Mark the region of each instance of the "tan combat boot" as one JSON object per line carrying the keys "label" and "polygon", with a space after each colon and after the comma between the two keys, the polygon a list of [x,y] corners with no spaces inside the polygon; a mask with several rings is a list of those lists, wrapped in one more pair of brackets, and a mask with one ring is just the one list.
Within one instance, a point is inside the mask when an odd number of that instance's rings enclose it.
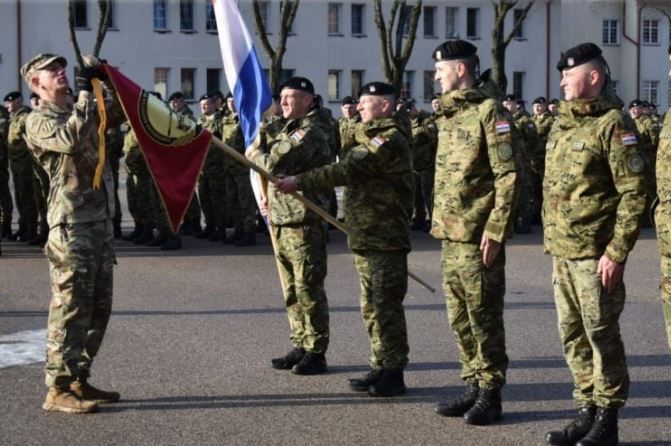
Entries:
{"label": "tan combat boot", "polygon": [[45,401],[42,406],[44,410],[51,411],[57,411],[69,413],[90,413],[98,411],[98,406],[95,402],[85,401],[81,399],[71,391],[57,388],[50,388],[47,394]]}
{"label": "tan combat boot", "polygon": [[86,382],[75,381],[70,384],[70,391],[82,400],[89,402],[102,403],[110,403],[119,401],[121,395],[117,392],[100,390],[92,386]]}

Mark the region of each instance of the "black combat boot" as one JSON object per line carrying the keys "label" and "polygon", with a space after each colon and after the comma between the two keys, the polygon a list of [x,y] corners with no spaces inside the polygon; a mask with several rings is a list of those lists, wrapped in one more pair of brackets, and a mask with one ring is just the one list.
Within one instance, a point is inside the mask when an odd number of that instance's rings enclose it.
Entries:
{"label": "black combat boot", "polygon": [[160,247],[161,250],[177,250],[182,248],[181,236],[177,235],[173,234],[173,235],[169,236],[166,240]]}
{"label": "black combat boot", "polygon": [[381,373],[381,369],[372,369],[367,373],[363,376],[359,378],[352,378],[348,380],[349,385],[351,389],[355,391],[364,392],[368,391],[370,386],[374,384],[379,380]]}
{"label": "black combat boot", "polygon": [[286,370],[291,369],[294,365],[298,364],[303,357],[307,353],[304,349],[300,347],[295,347],[285,356],[277,358],[272,358],[271,363],[273,368]]}
{"label": "black combat boot", "polygon": [[198,239],[205,239],[209,238],[212,233],[214,232],[214,228],[206,225],[206,226],[203,230],[198,232],[194,234],[194,237]]}
{"label": "black combat boot", "polygon": [[482,426],[492,424],[502,419],[502,415],[501,396],[500,389],[480,389],[476,400],[474,404],[464,415],[464,420],[466,424]]}
{"label": "black combat boot", "polygon": [[551,431],[547,433],[545,439],[548,444],[561,446],[568,445],[573,446],[589,432],[594,423],[596,412],[596,408],[593,406],[579,408],[577,418],[570,423],[562,430]]}
{"label": "black combat boot", "polygon": [[149,226],[144,226],[142,232],[138,237],[133,240],[133,243],[139,245],[143,245],[150,241],[154,241],[153,229]]}
{"label": "black combat boot", "polygon": [[407,391],[404,381],[403,369],[387,370],[383,368],[377,381],[369,387],[368,392],[371,396],[382,397],[389,397],[403,394]]}
{"label": "black combat boot", "polygon": [[20,234],[17,240],[25,243],[29,242],[34,238],[37,236],[37,228],[35,224],[28,224],[30,225],[26,225],[24,232]]}
{"label": "black combat boot", "polygon": [[593,424],[589,432],[581,440],[576,443],[576,446],[614,446],[618,444],[618,409],[608,409],[599,407]]}
{"label": "black combat boot", "polygon": [[208,238],[209,241],[215,242],[219,242],[226,238],[226,232],[224,228],[222,227],[217,227],[210,235]]}
{"label": "black combat boot", "polygon": [[462,417],[475,403],[479,394],[479,387],[477,383],[470,384],[465,392],[454,400],[449,402],[439,403],[434,406],[434,411],[441,416],[452,417]]}
{"label": "black combat boot", "polygon": [[256,236],[254,232],[249,232],[244,234],[241,238],[236,241],[235,240],[234,246],[240,247],[251,246],[255,246],[256,244]]}
{"label": "black combat boot", "polygon": [[119,240],[122,236],[121,221],[121,217],[115,217],[113,220],[113,230],[114,238]]}
{"label": "black combat boot", "polygon": [[132,241],[139,237],[142,234],[143,230],[143,226],[140,224],[136,224],[132,232],[122,236],[122,240],[127,241]]}
{"label": "black combat boot", "polygon": [[152,240],[146,242],[144,246],[153,247],[159,247],[165,243],[168,240],[169,236],[167,232],[165,232],[159,231],[159,233],[157,237]]}
{"label": "black combat boot", "polygon": [[299,375],[313,375],[323,373],[327,370],[327,365],[324,353],[306,352],[299,362],[292,367],[292,373]]}
{"label": "black combat boot", "polygon": [[225,244],[234,244],[244,236],[244,233],[241,231],[235,230],[231,237],[226,237],[221,241]]}
{"label": "black combat boot", "polygon": [[48,236],[48,230],[45,231],[43,230],[37,234],[34,238],[27,242],[29,244],[27,245],[36,246],[44,246],[46,243]]}

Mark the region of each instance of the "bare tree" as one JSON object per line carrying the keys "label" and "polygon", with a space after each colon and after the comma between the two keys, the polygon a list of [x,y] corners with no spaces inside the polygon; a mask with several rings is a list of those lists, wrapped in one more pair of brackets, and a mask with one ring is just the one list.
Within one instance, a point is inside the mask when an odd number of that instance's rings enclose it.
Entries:
{"label": "bare tree", "polygon": [[645,0],[641,2],[640,6],[643,7],[647,6],[655,9],[659,11],[666,16],[669,21],[670,26],[671,24],[671,3],[667,0]]}
{"label": "bare tree", "polygon": [[[94,57],[98,58],[108,27],[111,10],[110,0],[98,0],[98,6],[99,16],[97,32],[92,53]],[[68,13],[67,15],[70,38],[77,61],[80,68],[84,66],[84,62],[79,44],[77,39],[75,27],[75,15],[74,11],[77,0],[68,0]]]}
{"label": "bare tree", "polygon": [[[406,0],[394,0],[391,6],[388,22],[385,20],[380,0],[373,0],[375,20],[381,45],[382,57],[382,64],[386,80],[394,87],[396,94],[400,95],[405,68],[411,55],[415,40],[420,16],[422,11],[422,0],[418,0],[411,9],[407,5]],[[405,38],[405,46],[402,44]]]}
{"label": "bare tree", "polygon": [[506,50],[511,41],[518,32],[527,16],[529,11],[534,4],[536,0],[530,0],[515,19],[511,30],[506,36],[505,31],[505,19],[510,10],[516,7],[520,0],[491,0],[495,13],[494,26],[492,32],[492,78],[499,86],[503,92],[507,92],[507,79],[505,73]]}
{"label": "bare tree", "polygon": [[299,6],[300,0],[283,0],[281,4],[280,19],[277,47],[275,48],[270,43],[261,11],[259,0],[254,0],[252,2],[255,26],[259,36],[262,45],[271,60],[271,65],[269,69],[270,85],[273,91],[278,87],[282,70],[282,66],[283,58],[286,52],[286,46],[287,40],[291,32],[292,26]]}

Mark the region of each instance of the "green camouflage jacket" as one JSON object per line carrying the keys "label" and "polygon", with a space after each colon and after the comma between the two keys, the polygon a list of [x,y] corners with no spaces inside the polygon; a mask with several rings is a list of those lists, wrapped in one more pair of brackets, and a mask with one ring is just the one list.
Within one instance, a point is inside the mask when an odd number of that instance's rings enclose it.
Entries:
{"label": "green camouflage jacket", "polygon": [[318,107],[313,110],[315,114],[317,123],[321,128],[323,132],[327,137],[329,149],[332,157],[330,161],[335,161],[336,157],[339,153],[341,149],[341,142],[338,123],[332,116],[330,110],[322,107]]}
{"label": "green camouflage jacket", "polygon": [[393,119],[387,118],[377,120],[361,125],[363,132],[357,141],[358,145],[351,149],[336,163],[321,167],[299,175],[297,179],[299,188],[305,191],[317,189],[325,190],[344,185],[344,209],[348,232],[348,244],[352,251],[390,251],[395,250],[410,251],[410,222],[413,210],[413,179],[410,150],[407,138]]}
{"label": "green camouflage jacket", "polygon": [[133,130],[131,128],[125,133],[123,150],[125,155],[125,164],[131,174],[136,175],[144,174],[147,170],[147,165],[143,154],[140,148]]}
{"label": "green camouflage jacket", "polygon": [[657,194],[658,204],[655,210],[655,223],[657,230],[657,236],[661,255],[666,256],[671,256],[671,113],[667,113],[665,119],[660,135],[657,154],[656,167]]}
{"label": "green camouflage jacket", "polygon": [[340,117],[338,121],[339,127],[340,139],[341,145],[338,156],[343,158],[348,151],[357,145],[356,138],[356,131],[361,122],[361,116],[357,113],[354,117],[350,118]]}
{"label": "green camouflage jacket", "polygon": [[646,161],[652,169],[654,169],[656,156],[656,152],[659,140],[659,134],[657,125],[650,115],[643,114],[634,120],[640,139],[640,145],[642,153]]}
{"label": "green camouflage jacket", "polygon": [[437,147],[437,128],[430,114],[422,111],[415,119],[411,120],[412,140],[411,150],[413,163],[413,169],[416,171],[422,171],[435,168],[435,158]]}
{"label": "green camouflage jacket", "polygon": [[524,111],[518,111],[513,117],[520,139],[518,146],[520,155],[520,159],[523,164],[521,167],[525,170],[525,175],[529,175],[534,164],[534,158],[536,155],[539,144],[539,138],[536,126],[532,117]]}
{"label": "green camouflage jacket", "polygon": [[431,233],[435,238],[459,242],[480,243],[483,233],[489,238],[502,243],[507,237],[517,196],[518,170],[517,163],[519,144],[510,114],[496,101],[478,87],[445,93],[441,97],[442,112],[436,119],[438,134],[434,194],[434,207]]}
{"label": "green camouflage jacket", "polygon": [[[316,121],[318,119],[314,110],[302,118],[286,121],[275,121],[286,123],[278,133],[276,127],[270,126],[270,132],[263,134],[265,153],[255,157],[254,162],[268,171],[273,175],[278,177],[296,175],[330,163],[331,154],[328,144],[327,136]],[[298,225],[316,222],[320,219],[315,213],[306,209],[304,205],[290,195],[281,193],[270,183],[268,187],[268,201],[271,223],[278,226],[289,225]],[[304,190],[303,195],[324,209],[328,209],[329,199],[328,193],[320,191]]]}
{"label": "green camouflage jacket", "polygon": [[531,162],[532,171],[541,177],[543,176],[545,163],[545,151],[547,143],[547,139],[556,118],[548,111],[547,111],[542,114],[534,117],[538,138],[538,143],[534,150],[534,153]]}
{"label": "green camouflage jacket", "polygon": [[[244,138],[237,114],[232,113],[222,118],[222,141],[242,155],[245,153],[245,145]],[[229,156],[224,156],[224,168],[226,173],[235,176],[240,176],[249,175],[249,168]]]}
{"label": "green camouflage jacket", "polygon": [[612,261],[623,264],[634,245],[638,234],[649,191],[646,177],[652,175],[641,153],[639,140],[634,122],[621,111],[622,104],[618,97],[604,94],[598,97],[562,102],[559,109],[559,114],[548,138],[543,193],[544,246],[547,253],[566,259],[578,259],[597,258],[604,254]]}
{"label": "green camouflage jacket", "polygon": [[11,114],[9,125],[7,138],[9,159],[16,162],[29,160],[31,156],[25,141],[26,125],[26,121],[31,112],[30,108],[26,106],[23,106]]}
{"label": "green camouflage jacket", "polygon": [[[29,148],[49,176],[50,184],[47,219],[50,227],[62,224],[85,223],[110,219],[115,215],[114,184],[109,160],[106,161],[102,177],[102,186],[98,189],[93,189],[93,180],[98,160],[98,113],[93,94],[82,90],[75,105],[63,108],[43,100],[38,108],[29,114],[26,123],[26,140]],[[110,126],[119,125],[123,120],[123,113],[115,95],[110,95],[116,98],[107,107],[107,119]]]}
{"label": "green camouflage jacket", "polygon": [[[203,165],[203,171],[213,173],[223,173],[224,163],[224,155],[223,151],[213,144],[210,144],[206,158]],[[202,114],[199,119],[200,125],[211,133],[217,138],[222,139],[222,123],[223,115],[218,111],[217,111],[208,116]]]}

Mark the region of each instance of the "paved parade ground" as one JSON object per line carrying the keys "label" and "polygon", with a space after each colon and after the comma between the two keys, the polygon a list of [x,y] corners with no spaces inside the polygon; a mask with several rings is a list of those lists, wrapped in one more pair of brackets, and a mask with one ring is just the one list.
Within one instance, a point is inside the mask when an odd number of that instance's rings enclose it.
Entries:
{"label": "paved parade ground", "polygon": [[[40,408],[46,392],[41,362],[0,368],[0,445],[257,445],[542,445],[545,431],[565,424],[575,414],[571,401],[572,381],[562,355],[551,288],[551,258],[543,254],[539,227],[532,235],[514,237],[507,249],[506,339],[510,361],[508,383],[503,392],[504,422],[490,427],[468,427],[460,420],[436,416],[431,408],[436,401],[457,396],[463,389],[459,379],[457,346],[447,324],[442,292],[433,294],[411,281],[405,303],[411,352],[405,379],[410,391],[403,397],[377,399],[349,391],[346,378],[367,372],[368,343],[358,308],[358,278],[343,236],[331,230],[326,286],[331,312],[331,342],[327,358],[329,369],[326,375],[305,377],[270,368],[270,359],[289,350],[287,320],[269,240],[262,235],[256,247],[240,248],[184,237],[184,250],[166,252],[119,241],[117,248],[118,266],[115,271],[114,310],[103,347],[93,367],[92,384],[121,391],[122,401],[102,407],[98,414],[72,415],[45,412]],[[671,445],[671,364],[659,296],[659,259],[652,229],[643,231],[626,269],[627,305],[620,321],[632,382],[629,402],[621,412],[620,437],[623,444]],[[38,248],[3,241],[3,255],[0,259],[0,364],[14,361],[42,361],[49,294],[48,263]],[[426,234],[414,231],[410,270],[440,289],[440,244]]]}

